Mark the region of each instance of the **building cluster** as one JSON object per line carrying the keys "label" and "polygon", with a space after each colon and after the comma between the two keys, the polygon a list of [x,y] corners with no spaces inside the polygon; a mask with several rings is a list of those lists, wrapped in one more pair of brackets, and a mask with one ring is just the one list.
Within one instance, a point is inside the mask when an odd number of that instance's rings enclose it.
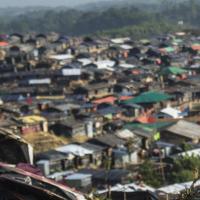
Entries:
{"label": "building cluster", "polygon": [[[145,159],[153,160],[155,164],[155,169],[161,176],[165,176],[173,160],[187,152],[180,145],[187,143],[192,147],[192,152],[196,155],[200,156],[200,116],[200,37],[190,33],[178,32],[178,33],[155,36],[151,38],[136,41],[131,38],[85,37],[69,37],[55,33],[43,34],[30,33],[22,35],[17,33],[9,35],[0,35],[0,140],[0,159],[2,163],[0,167],[0,185],[6,186],[8,193],[13,193],[15,199],[22,199],[17,195],[22,191],[32,191],[36,196],[40,193],[40,197],[32,197],[38,199],[43,199],[48,196],[47,187],[57,199],[85,199],[78,192],[68,191],[67,186],[87,194],[93,194],[114,199],[170,199],[175,193],[172,186],[157,189],[146,186],[138,170]],[[179,184],[180,192],[190,183]],[[12,192],[15,184],[20,186],[21,190]],[[35,176],[36,168],[40,170],[40,174]],[[55,183],[49,179],[59,182],[59,186]],[[50,179],[41,178],[42,175]],[[11,178],[12,173],[17,175]]]}

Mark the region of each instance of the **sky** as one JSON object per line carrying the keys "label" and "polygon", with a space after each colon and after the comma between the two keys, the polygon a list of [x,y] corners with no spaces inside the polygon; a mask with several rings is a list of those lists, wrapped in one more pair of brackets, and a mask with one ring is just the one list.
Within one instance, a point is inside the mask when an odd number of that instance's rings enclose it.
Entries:
{"label": "sky", "polygon": [[61,6],[63,5],[71,7],[72,6],[76,6],[81,4],[92,3],[98,2],[101,1],[106,1],[104,0],[0,0],[0,7],[18,7],[35,6]]}

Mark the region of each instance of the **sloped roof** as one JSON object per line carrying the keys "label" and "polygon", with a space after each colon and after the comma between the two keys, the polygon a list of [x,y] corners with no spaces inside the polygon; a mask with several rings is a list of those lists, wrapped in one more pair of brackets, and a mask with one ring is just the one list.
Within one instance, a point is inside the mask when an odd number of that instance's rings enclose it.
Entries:
{"label": "sloped roof", "polygon": [[199,51],[200,49],[200,44],[194,44],[190,47],[194,50]]}
{"label": "sloped roof", "polygon": [[124,128],[131,129],[131,130],[134,129],[143,129],[148,131],[159,130],[172,125],[175,123],[171,122],[158,122],[156,123],[143,124],[139,123],[127,123],[124,127]]}
{"label": "sloped roof", "polygon": [[161,71],[162,76],[163,75],[175,74],[173,75],[183,74],[187,72],[187,71],[178,67],[169,67],[164,69]]}
{"label": "sloped roof", "polygon": [[153,123],[157,120],[152,116],[144,115],[140,116],[135,120],[141,123]]}
{"label": "sloped roof", "polygon": [[93,103],[98,104],[105,103],[109,103],[113,104],[117,99],[117,98],[113,96],[109,96],[109,97],[102,98],[94,100]]}
{"label": "sloped roof", "polygon": [[167,127],[167,131],[168,131],[175,134],[189,138],[194,139],[200,139],[200,126],[197,124],[183,120],[178,121],[176,124],[175,124],[171,126],[168,129]]}
{"label": "sloped roof", "polygon": [[50,59],[57,60],[62,60],[71,59],[74,57],[72,55],[68,54],[62,54],[58,55],[53,55],[49,56]]}
{"label": "sloped roof", "polygon": [[134,136],[134,133],[127,129],[121,129],[123,130],[118,130],[116,133],[117,136],[122,139],[134,138],[135,134]]}
{"label": "sloped roof", "polygon": [[81,146],[89,150],[92,150],[94,152],[99,152],[104,150],[104,147],[100,146],[101,145],[97,145],[87,142],[83,143],[82,142]]}
{"label": "sloped roof", "polygon": [[70,153],[77,156],[82,156],[90,154],[94,153],[93,152],[93,151],[86,148],[80,145],[74,144],[70,144],[68,145],[62,146],[57,148],[56,151],[64,153]]}
{"label": "sloped roof", "polygon": [[[82,194],[67,186],[57,183],[54,181],[46,178],[42,176],[37,175],[30,172],[24,171],[26,170],[16,168],[14,165],[9,165],[5,163],[0,163],[0,169],[5,171],[6,170],[8,175],[11,174],[11,175],[16,174],[16,176],[25,177],[30,177],[30,178],[35,180],[32,185],[27,184],[23,183],[23,185],[19,178],[18,181],[17,181],[11,177],[7,176],[7,181],[5,181],[1,180],[6,178],[6,176],[2,176],[0,180],[0,189],[4,188],[8,192],[11,188],[22,200],[21,195],[23,192],[23,196],[28,190],[28,194],[36,194],[36,197],[32,196],[36,199],[52,199],[59,200],[63,199],[78,200],[86,200],[83,194]],[[15,188],[14,186],[13,188],[14,184],[15,182]],[[9,198],[11,193],[10,194],[9,192]],[[21,190],[17,189],[21,188]],[[46,195],[43,194],[46,193]],[[6,185],[4,184],[7,183]]]}
{"label": "sloped roof", "polygon": [[117,137],[116,135],[107,134],[90,140],[88,141],[91,143],[102,145],[107,147],[108,146],[110,147],[120,145],[124,145],[125,143],[125,141]]}
{"label": "sloped roof", "polygon": [[23,117],[19,118],[21,119],[23,123],[32,124],[46,121],[47,120],[43,117],[38,115],[32,115]]}
{"label": "sloped roof", "polygon": [[0,44],[1,47],[4,47],[9,45],[9,43],[5,41],[1,41]]}
{"label": "sloped roof", "polygon": [[181,117],[180,114],[181,116],[181,111],[177,109],[170,107],[168,107],[163,109],[162,108],[161,112],[168,115],[172,116],[173,118],[177,118]]}
{"label": "sloped roof", "polygon": [[173,52],[176,50],[172,47],[167,47],[165,48],[161,48],[160,51],[165,52],[169,52],[167,53]]}
{"label": "sloped roof", "polygon": [[134,98],[130,99],[126,101],[124,101],[124,103],[129,104],[136,104],[140,103],[138,104],[149,103],[155,103],[168,100],[173,97],[169,95],[162,92],[150,91],[146,92],[145,92]]}
{"label": "sloped roof", "polygon": [[[157,190],[159,192],[163,192],[169,194],[179,194],[179,193],[187,188],[190,188],[193,183],[193,181],[189,181],[191,182],[187,182],[175,184],[162,187]],[[199,186],[200,185],[200,181],[197,181],[195,184],[195,186]]]}

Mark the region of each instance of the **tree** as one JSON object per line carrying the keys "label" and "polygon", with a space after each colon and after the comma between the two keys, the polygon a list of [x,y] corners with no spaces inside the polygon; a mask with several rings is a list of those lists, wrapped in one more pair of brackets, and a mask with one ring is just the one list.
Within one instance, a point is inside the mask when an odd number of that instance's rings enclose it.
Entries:
{"label": "tree", "polygon": [[161,177],[158,173],[155,167],[155,166],[154,162],[150,161],[146,160],[148,161],[146,161],[140,166],[139,171],[139,172],[142,176],[142,180],[148,185],[155,187],[160,187],[162,183],[162,181]]}
{"label": "tree", "polygon": [[184,182],[191,181],[194,179],[194,175],[196,171],[200,171],[200,160],[198,156],[191,156],[185,155],[187,156],[181,157],[179,158],[174,161],[174,164],[172,170],[172,176],[168,178],[171,183],[179,183]]}

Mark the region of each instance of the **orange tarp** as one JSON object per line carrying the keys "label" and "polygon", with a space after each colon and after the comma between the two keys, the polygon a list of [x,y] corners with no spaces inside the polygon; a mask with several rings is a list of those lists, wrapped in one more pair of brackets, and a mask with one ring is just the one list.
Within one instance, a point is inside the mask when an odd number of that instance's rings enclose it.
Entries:
{"label": "orange tarp", "polygon": [[143,116],[138,117],[136,120],[141,123],[155,123],[156,121],[156,119],[154,117],[150,116],[143,115]]}
{"label": "orange tarp", "polygon": [[200,51],[200,45],[196,44],[197,45],[192,45],[191,47],[193,50]]}
{"label": "orange tarp", "polygon": [[141,74],[140,73],[140,70],[132,70],[132,74],[137,75]]}
{"label": "orange tarp", "polygon": [[118,99],[122,101],[123,101],[133,98],[132,96],[122,96]]}
{"label": "orange tarp", "polygon": [[8,42],[2,41],[1,40],[0,45],[1,47],[8,46],[10,44]]}
{"label": "orange tarp", "polygon": [[114,102],[118,99],[116,97],[110,96],[111,97],[107,97],[99,99],[93,101],[93,103],[98,104],[105,103],[109,103],[114,104]]}

